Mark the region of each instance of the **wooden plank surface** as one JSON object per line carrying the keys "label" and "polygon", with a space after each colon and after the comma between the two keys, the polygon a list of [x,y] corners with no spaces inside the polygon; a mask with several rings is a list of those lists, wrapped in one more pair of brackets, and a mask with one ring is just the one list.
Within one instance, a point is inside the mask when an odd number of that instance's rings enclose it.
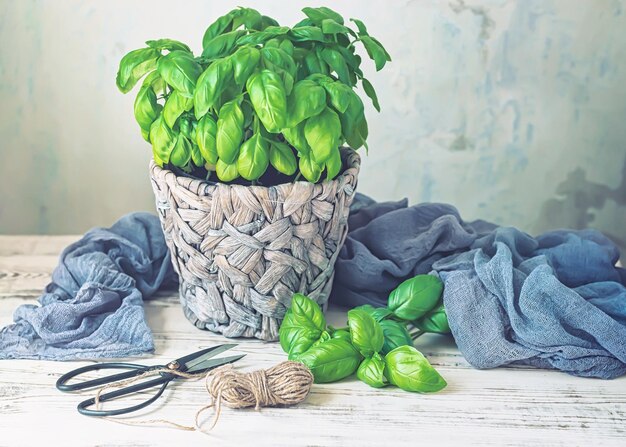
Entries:
{"label": "wooden plank surface", "polygon": [[[265,408],[260,411],[223,409],[219,422],[210,435],[164,428],[120,425],[114,422],[79,415],[74,408],[86,395],[61,394],[53,385],[61,373],[89,362],[58,362],[15,360],[0,360],[0,446],[62,445],[67,446],[104,445],[108,446],[257,445],[318,445],[322,446],[371,445],[588,445],[626,445],[626,378],[610,381],[576,378],[559,372],[517,368],[503,368],[485,371],[475,370],[468,365],[448,337],[427,335],[419,339],[416,346],[428,357],[450,384],[444,391],[433,395],[410,394],[393,388],[373,389],[353,378],[332,384],[315,385],[305,403],[293,408]],[[11,323],[13,310],[19,305],[34,302],[47,282],[62,249],[78,237],[0,236],[0,327]],[[198,330],[185,320],[175,294],[160,293],[157,298],[146,303],[148,323],[155,333],[156,355],[137,361],[148,364],[164,362],[201,348],[229,341],[221,336]],[[159,402],[130,420],[165,419],[191,425],[197,409],[206,404],[208,397],[201,381],[183,381],[168,390]],[[243,370],[269,367],[287,358],[278,344],[239,339],[237,351],[248,355],[236,365]],[[345,323],[345,311],[331,307],[327,317],[332,324]]]}

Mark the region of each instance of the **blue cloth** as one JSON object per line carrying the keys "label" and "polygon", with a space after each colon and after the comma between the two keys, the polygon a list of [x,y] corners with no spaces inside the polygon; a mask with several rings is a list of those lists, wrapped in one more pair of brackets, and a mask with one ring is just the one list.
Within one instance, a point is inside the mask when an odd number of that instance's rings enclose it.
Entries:
{"label": "blue cloth", "polygon": [[409,207],[406,202],[373,203],[358,197],[357,210],[349,217],[350,232],[337,260],[332,302],[352,306],[367,303],[377,306],[386,305],[388,295],[400,282],[417,274],[438,273],[444,282],[444,303],[453,335],[464,357],[476,368],[490,368],[508,364],[520,364],[559,369],[578,376],[612,378],[626,374],[626,274],[624,269],[615,267],[619,254],[617,247],[598,231],[553,231],[535,238],[513,228],[500,228],[482,221],[464,222],[453,206],[441,204],[423,204]]}
{"label": "blue cloth", "polygon": [[59,263],[52,275],[52,280],[39,300],[40,305],[21,305],[14,313],[14,323],[0,330],[0,358],[18,358],[64,360],[91,358],[134,356],[152,352],[154,348],[152,334],[145,320],[142,297],[147,299],[164,283],[175,279],[159,222],[156,216],[146,213],[135,213],[123,217],[109,229],[97,228],[90,230],[82,239],[64,249]]}

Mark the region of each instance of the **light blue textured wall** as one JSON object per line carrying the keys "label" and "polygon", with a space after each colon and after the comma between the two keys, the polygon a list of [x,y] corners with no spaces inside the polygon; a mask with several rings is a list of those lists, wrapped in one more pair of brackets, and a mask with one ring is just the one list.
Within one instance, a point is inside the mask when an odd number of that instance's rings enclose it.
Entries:
{"label": "light blue textured wall", "polygon": [[[393,56],[393,63],[377,74],[369,63],[365,71],[377,88],[383,109],[379,115],[369,106],[370,154],[364,160],[359,189],[380,199],[396,199],[406,196],[413,202],[442,201],[454,203],[468,219],[482,218],[536,232],[552,227],[597,227],[624,243],[626,234],[626,2],[622,0],[540,0],[370,1],[346,0],[327,2],[344,15],[362,18]],[[235,5],[252,6],[290,25],[298,21],[305,2],[247,1],[64,1],[2,0],[0,8],[0,233],[78,233],[94,225],[108,225],[124,212],[153,208],[146,167],[150,154],[132,119],[132,95],[122,96],[113,85],[118,62],[124,54],[150,38],[169,37],[186,41],[197,51],[206,24]]]}

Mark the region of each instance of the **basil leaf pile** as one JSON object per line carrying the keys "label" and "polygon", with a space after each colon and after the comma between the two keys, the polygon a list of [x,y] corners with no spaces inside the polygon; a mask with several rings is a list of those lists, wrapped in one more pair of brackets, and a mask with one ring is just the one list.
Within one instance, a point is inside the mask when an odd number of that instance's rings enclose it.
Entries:
{"label": "basil leaf pile", "polygon": [[348,327],[337,329],[326,325],[322,311],[316,302],[301,294],[295,294],[279,330],[280,344],[290,359],[304,363],[312,372],[317,383],[336,382],[355,373],[358,379],[375,388],[381,388],[391,384],[407,391],[425,393],[438,391],[446,386],[446,382],[413,345],[413,339],[407,329],[408,322],[402,316],[420,317],[411,323],[426,332],[445,333],[449,328],[440,296],[443,287],[437,276],[420,275],[402,284],[389,295],[389,307],[375,308],[369,305],[363,305],[348,311]]}
{"label": "basil leaf pile", "polygon": [[134,103],[134,114],[142,135],[152,146],[154,159],[160,166],[180,168],[194,176],[204,178],[214,173],[221,182],[261,183],[280,173],[294,181],[301,176],[312,183],[334,178],[341,173],[343,165],[339,147],[346,145],[355,150],[367,145],[368,129],[363,102],[355,90],[360,86],[376,110],[380,111],[379,100],[373,85],[363,77],[360,54],[369,56],[378,71],[391,59],[380,42],[371,36],[363,23],[355,18],[347,23],[341,15],[327,7],[302,9],[306,18],[292,26],[281,26],[273,19],[251,8],[237,8],[217,18],[204,32],[201,55],[194,55],[187,44],[171,39],[148,40],[145,47],[130,51],[120,61],[115,83],[121,92],[127,93],[145,76]]}

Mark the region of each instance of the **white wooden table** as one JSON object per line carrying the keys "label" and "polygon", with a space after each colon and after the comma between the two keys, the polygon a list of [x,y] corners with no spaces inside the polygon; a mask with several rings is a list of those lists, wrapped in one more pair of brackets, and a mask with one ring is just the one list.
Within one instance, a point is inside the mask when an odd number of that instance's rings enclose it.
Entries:
{"label": "white wooden table", "polygon": [[[428,335],[419,339],[416,346],[425,354],[450,384],[443,392],[430,395],[411,394],[392,388],[374,389],[354,379],[326,385],[315,385],[306,401],[297,407],[280,409],[265,408],[260,411],[223,409],[219,422],[210,435],[164,428],[129,426],[77,414],[75,405],[86,396],[59,393],[54,386],[59,375],[88,362],[60,362],[13,360],[0,360],[0,446],[21,446],[50,445],[74,446],[103,445],[109,446],[278,445],[445,445],[449,444],[512,445],[626,445],[626,377],[612,381],[575,378],[559,372],[516,368],[481,371],[470,368],[449,337]],[[63,248],[78,237],[0,236],[0,327],[11,323],[13,310],[19,305],[34,302],[45,286]],[[139,361],[147,364],[164,362],[201,348],[228,341],[221,336],[198,330],[185,320],[175,294],[163,294],[146,304],[147,318],[156,340],[156,355]],[[192,424],[196,410],[208,401],[202,382],[184,381],[168,389],[164,398],[133,420],[165,418],[186,425]],[[269,367],[287,358],[278,344],[239,339],[237,351],[248,355],[236,364],[243,370]],[[337,324],[345,322],[345,312],[332,308],[328,316],[329,322]]]}

